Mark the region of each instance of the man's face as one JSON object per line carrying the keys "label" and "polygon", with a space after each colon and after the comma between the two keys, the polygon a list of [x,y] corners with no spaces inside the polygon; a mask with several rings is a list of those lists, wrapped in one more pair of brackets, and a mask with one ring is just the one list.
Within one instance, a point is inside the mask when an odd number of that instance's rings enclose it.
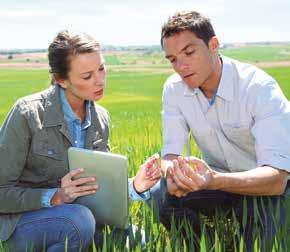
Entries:
{"label": "man's face", "polygon": [[163,47],[165,52],[165,56],[171,63],[173,68],[181,77],[189,87],[196,88],[200,87],[201,88],[205,87],[212,77],[214,71],[215,65],[215,60],[218,55],[217,51],[218,47],[218,41],[214,36],[209,42],[209,46],[206,45],[203,40],[197,38],[193,32],[189,31],[183,31],[163,39]]}

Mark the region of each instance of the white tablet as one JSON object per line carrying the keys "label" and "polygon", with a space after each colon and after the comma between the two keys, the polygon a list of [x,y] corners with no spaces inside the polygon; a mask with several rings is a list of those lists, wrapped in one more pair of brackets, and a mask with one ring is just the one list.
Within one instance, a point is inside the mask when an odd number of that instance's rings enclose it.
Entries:
{"label": "white tablet", "polygon": [[106,224],[121,228],[126,228],[128,225],[128,162],[126,156],[104,152],[90,150],[72,147],[68,148],[68,158],[70,170],[80,168],[84,168],[85,172],[82,176],[94,176],[96,177],[99,188],[95,194],[87,196],[80,197],[75,200],[74,203],[85,205],[91,210],[98,224]]}

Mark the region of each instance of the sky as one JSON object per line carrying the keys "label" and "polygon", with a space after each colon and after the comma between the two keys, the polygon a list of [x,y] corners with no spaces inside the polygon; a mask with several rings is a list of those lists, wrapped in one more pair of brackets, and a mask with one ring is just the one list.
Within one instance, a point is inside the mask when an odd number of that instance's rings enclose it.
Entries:
{"label": "sky", "polygon": [[47,48],[58,32],[64,29],[87,32],[95,37],[102,45],[159,45],[161,25],[175,12],[183,10],[197,10],[210,18],[216,33],[221,43],[275,41],[290,41],[290,0],[24,0],[0,0],[0,49]]}

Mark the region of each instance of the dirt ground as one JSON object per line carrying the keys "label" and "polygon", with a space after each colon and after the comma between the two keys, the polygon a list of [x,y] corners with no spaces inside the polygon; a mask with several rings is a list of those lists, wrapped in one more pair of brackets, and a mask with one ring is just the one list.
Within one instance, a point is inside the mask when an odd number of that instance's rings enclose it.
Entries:
{"label": "dirt ground", "polygon": [[[37,63],[37,59],[44,58],[46,57],[46,54],[42,53],[38,54],[33,53],[31,54],[22,54],[16,57],[15,56],[15,60],[28,59],[29,57],[30,61],[28,62],[19,62],[7,61],[7,55],[4,60],[3,55],[1,55],[0,60],[0,69],[3,68],[9,68],[34,69],[48,69],[48,63],[38,62]],[[278,62],[264,62],[252,63],[252,64],[262,68],[290,66],[290,61],[280,61]],[[146,64],[142,64],[135,68],[133,64],[130,68],[124,69],[123,71],[129,71],[127,70],[137,71],[141,71],[143,67],[147,70],[152,71],[153,70],[154,72],[158,71],[158,68],[153,69],[151,68],[146,69]],[[165,69],[161,67],[161,69],[160,67],[161,72],[170,72],[170,70],[169,69]],[[114,66],[114,68],[118,69],[118,66]],[[121,69],[119,70],[122,71]]]}
{"label": "dirt ground", "polygon": [[258,67],[264,68],[273,67],[279,67],[290,66],[290,61],[281,61],[277,62],[266,62],[252,63]]}
{"label": "dirt ground", "polygon": [[12,68],[19,69],[48,69],[48,64],[46,63],[28,62],[20,62],[15,63],[0,63],[0,70],[1,68],[10,69],[14,69]]}

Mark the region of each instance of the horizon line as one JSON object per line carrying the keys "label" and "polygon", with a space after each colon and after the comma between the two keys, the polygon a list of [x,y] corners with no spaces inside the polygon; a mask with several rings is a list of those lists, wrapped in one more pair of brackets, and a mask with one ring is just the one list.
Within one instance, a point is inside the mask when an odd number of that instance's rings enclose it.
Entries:
{"label": "horizon line", "polygon": [[[220,48],[222,49],[224,46],[229,45],[247,45],[264,44],[262,45],[269,44],[290,44],[290,40],[286,40],[284,41],[263,41],[243,42],[229,42],[221,43]],[[102,47],[101,48],[111,47],[120,48],[136,48],[136,50],[139,46],[141,48],[152,47],[160,47],[161,49],[161,46],[157,44],[130,44],[124,45],[108,44],[104,44],[100,46]],[[40,48],[33,47],[35,48],[0,48],[0,52],[4,52],[15,51],[19,50],[20,51],[30,51],[28,50],[37,51],[47,51],[47,48],[43,48],[39,47]]]}

